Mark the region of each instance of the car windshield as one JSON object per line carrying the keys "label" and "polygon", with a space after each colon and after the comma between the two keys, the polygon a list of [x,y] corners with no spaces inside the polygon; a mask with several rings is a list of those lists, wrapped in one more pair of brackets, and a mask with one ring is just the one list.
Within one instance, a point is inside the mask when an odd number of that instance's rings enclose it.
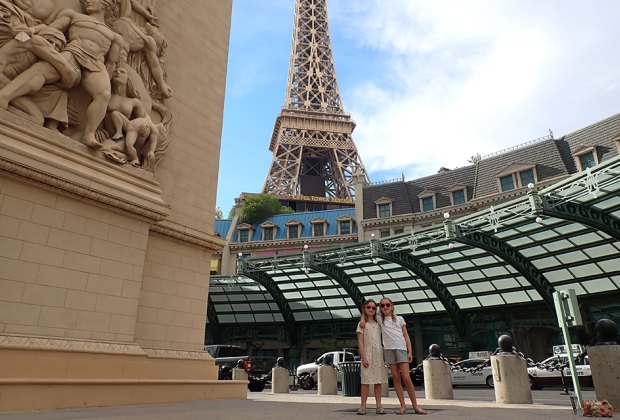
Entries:
{"label": "car windshield", "polygon": [[219,357],[237,357],[244,356],[244,352],[241,348],[233,347],[221,347],[219,353]]}

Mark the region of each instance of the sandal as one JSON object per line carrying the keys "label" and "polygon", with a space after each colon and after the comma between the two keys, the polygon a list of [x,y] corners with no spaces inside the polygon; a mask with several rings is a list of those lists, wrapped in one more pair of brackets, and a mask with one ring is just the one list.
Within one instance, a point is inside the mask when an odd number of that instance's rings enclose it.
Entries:
{"label": "sandal", "polygon": [[376,409],[376,414],[382,415],[386,414],[386,413],[383,407],[382,406],[378,406]]}
{"label": "sandal", "polygon": [[428,414],[421,408],[422,407],[417,406],[413,408],[415,409],[414,410],[415,414],[424,415]]}
{"label": "sandal", "polygon": [[364,408],[359,408],[356,413],[358,415],[366,415],[366,409]]}
{"label": "sandal", "polygon": [[407,413],[407,408],[402,408],[396,412],[394,413],[397,415],[402,415]]}

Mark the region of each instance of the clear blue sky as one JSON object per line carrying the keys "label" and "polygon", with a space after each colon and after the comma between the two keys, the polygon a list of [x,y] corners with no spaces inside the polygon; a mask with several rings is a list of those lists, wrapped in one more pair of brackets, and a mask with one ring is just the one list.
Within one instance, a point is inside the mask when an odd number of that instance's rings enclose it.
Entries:
{"label": "clear blue sky", "polygon": [[[471,155],[490,153],[546,135],[549,129],[558,137],[620,112],[620,3],[616,0],[468,0],[328,0],[331,33],[339,85],[345,109],[358,124],[353,136],[361,157],[374,182],[404,176],[410,179],[435,173],[441,166],[451,167],[464,166]],[[260,192],[268,172],[272,156],[268,149],[274,122],[284,102],[293,28],[294,0],[233,0],[233,10],[217,203],[226,216],[240,192]]]}

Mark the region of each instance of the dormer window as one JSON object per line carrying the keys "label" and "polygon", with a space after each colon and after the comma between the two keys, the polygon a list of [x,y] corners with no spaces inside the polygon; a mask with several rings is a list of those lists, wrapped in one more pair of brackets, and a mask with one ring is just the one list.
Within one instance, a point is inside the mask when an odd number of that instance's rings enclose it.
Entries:
{"label": "dormer window", "polygon": [[529,170],[521,171],[519,173],[520,184],[523,188],[524,187],[531,183],[535,183],[535,180],[534,173],[533,169],[527,169]]}
{"label": "dormer window", "polygon": [[325,236],[327,229],[327,221],[324,219],[321,218],[312,220],[311,221],[313,233],[313,237],[320,237]]}
{"label": "dormer window", "polygon": [[515,189],[515,185],[514,178],[513,174],[511,174],[506,176],[500,177],[501,191],[505,192],[506,191],[514,190]]}
{"label": "dormer window", "polygon": [[520,188],[524,188],[531,183],[535,184],[537,181],[537,173],[535,164],[521,163],[515,163],[508,166],[497,175],[498,186],[501,192],[505,192]]}
{"label": "dormer window", "polygon": [[252,239],[253,229],[252,225],[246,223],[242,223],[244,224],[240,224],[237,228],[238,232],[238,242],[248,242]]}
{"label": "dormer window", "polygon": [[260,225],[262,229],[262,237],[263,241],[267,241],[276,239],[277,231],[278,227],[272,222],[266,222]]}
{"label": "dormer window", "polygon": [[446,190],[450,193],[451,206],[457,206],[463,204],[467,202],[467,186],[460,184],[456,184]]}
{"label": "dormer window", "polygon": [[288,239],[296,239],[300,237],[300,230],[303,226],[300,222],[296,220],[293,220],[286,223],[287,229],[287,235]]}
{"label": "dormer window", "polygon": [[465,195],[465,190],[460,190],[452,192],[452,204],[456,206],[457,205],[463,204],[466,202]]}
{"label": "dormer window", "polygon": [[375,202],[377,217],[380,218],[387,218],[392,216],[392,206],[393,200],[387,197],[383,197]]}
{"label": "dormer window", "polygon": [[422,212],[429,212],[435,210],[436,206],[436,193],[430,190],[426,190],[418,195],[420,202],[420,208]]}
{"label": "dormer window", "polygon": [[347,216],[343,216],[336,219],[338,223],[338,229],[339,235],[348,235],[352,233],[353,232],[352,227],[353,229],[353,220],[352,218]]}
{"label": "dormer window", "polygon": [[593,167],[599,163],[596,145],[584,145],[577,149],[573,152],[573,156],[575,160],[577,166],[580,171],[584,171],[585,169]]}

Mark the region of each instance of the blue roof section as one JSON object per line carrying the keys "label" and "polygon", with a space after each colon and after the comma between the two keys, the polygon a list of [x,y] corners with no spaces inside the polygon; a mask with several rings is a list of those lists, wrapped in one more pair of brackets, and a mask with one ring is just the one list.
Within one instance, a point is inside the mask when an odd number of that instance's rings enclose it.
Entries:
{"label": "blue roof section", "polygon": [[230,228],[232,224],[232,220],[230,219],[216,219],[215,222],[214,229],[215,233],[219,234],[222,238],[226,238],[228,234]]}
{"label": "blue roof section", "polygon": [[[299,238],[307,238],[312,237],[312,226],[311,221],[317,219],[325,219],[327,223],[326,231],[324,236],[338,236],[338,224],[337,219],[344,217],[349,217],[354,220],[351,229],[352,234],[357,234],[357,222],[355,219],[355,208],[347,208],[345,209],[340,209],[310,212],[303,212],[270,216],[263,221],[253,225],[255,230],[253,235],[251,241],[262,241],[263,235],[261,225],[267,222],[271,222],[278,227],[275,240],[286,240],[288,231],[286,223],[293,221],[297,221],[301,223],[302,227]],[[238,231],[234,234],[232,242],[237,244],[238,240]]]}

